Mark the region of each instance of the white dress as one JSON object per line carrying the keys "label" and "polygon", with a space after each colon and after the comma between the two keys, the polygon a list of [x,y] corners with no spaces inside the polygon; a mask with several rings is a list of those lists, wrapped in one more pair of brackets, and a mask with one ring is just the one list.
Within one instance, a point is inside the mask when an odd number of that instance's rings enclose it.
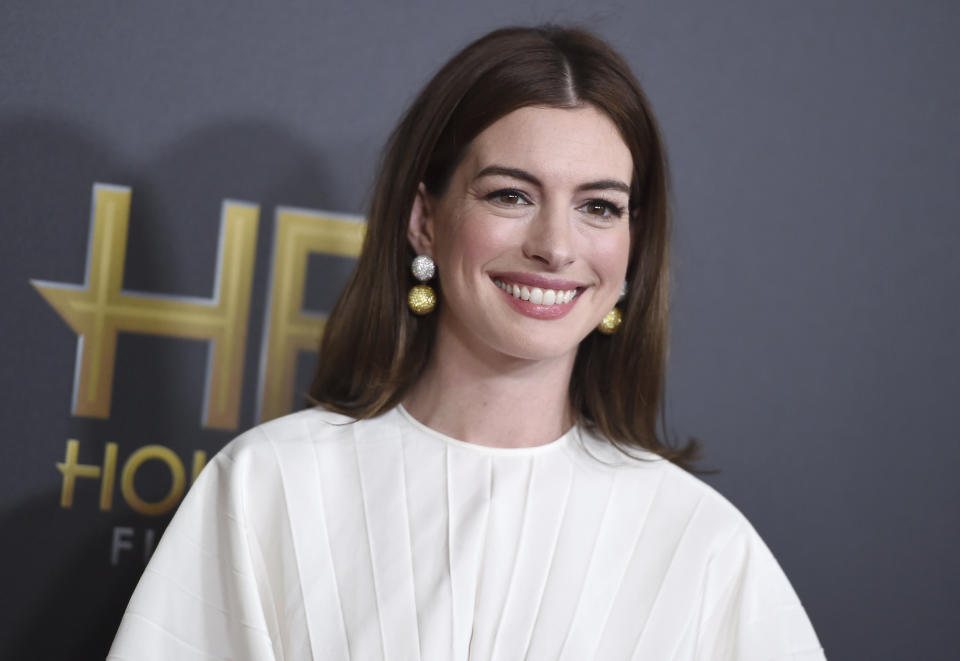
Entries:
{"label": "white dress", "polygon": [[211,461],[187,495],[158,546],[128,606],[108,658],[116,660],[164,659],[409,660],[709,660],[804,661],[825,658],[806,613],[774,557],[741,513],[710,487],[665,460],[634,461],[577,427],[549,445],[523,449],[496,449],[461,442],[429,429],[398,408],[378,418],[359,422],[314,408],[260,426],[235,439]]}

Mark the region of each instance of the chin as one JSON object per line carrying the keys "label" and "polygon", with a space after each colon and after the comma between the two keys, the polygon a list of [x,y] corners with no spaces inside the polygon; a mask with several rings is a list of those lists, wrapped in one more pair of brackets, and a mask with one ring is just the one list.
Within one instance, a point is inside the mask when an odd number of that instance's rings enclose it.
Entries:
{"label": "chin", "polygon": [[562,333],[563,337],[555,337],[552,333],[526,334],[522,337],[505,338],[501,341],[496,343],[493,348],[500,353],[517,359],[529,361],[547,361],[574,357],[582,338],[568,333]]}

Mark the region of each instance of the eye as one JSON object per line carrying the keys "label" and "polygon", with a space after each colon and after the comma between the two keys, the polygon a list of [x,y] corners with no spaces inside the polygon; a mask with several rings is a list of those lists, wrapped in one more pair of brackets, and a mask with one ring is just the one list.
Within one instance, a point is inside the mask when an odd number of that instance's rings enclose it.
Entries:
{"label": "eye", "polygon": [[531,203],[525,194],[515,189],[502,189],[489,193],[484,199],[506,206],[519,206],[526,205]]}
{"label": "eye", "polygon": [[601,217],[613,217],[620,218],[623,214],[623,208],[609,201],[601,199],[592,199],[581,205],[580,210],[590,215]]}

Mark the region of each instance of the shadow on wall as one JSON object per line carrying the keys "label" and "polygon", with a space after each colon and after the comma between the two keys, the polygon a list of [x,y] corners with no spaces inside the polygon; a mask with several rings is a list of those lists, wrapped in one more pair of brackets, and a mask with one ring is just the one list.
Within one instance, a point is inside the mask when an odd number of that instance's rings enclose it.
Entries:
{"label": "shadow on wall", "polygon": [[[54,464],[64,461],[66,439],[80,439],[80,463],[100,464],[107,441],[119,445],[118,469],[132,452],[148,443],[166,446],[187,462],[196,449],[212,455],[235,434],[253,423],[256,378],[276,207],[280,205],[334,210],[345,201],[334,196],[327,164],[298,137],[260,120],[230,120],[191,133],[144,162],[128,162],[80,127],[53,117],[22,117],[0,121],[0,214],[10,255],[0,262],[0,280],[8,304],[19,313],[0,320],[1,391],[6,399],[5,432],[12,441],[0,445],[0,465],[5,466],[0,513],[5,593],[0,610],[3,627],[0,657],[10,659],[104,658],[143,565],[142,553],[130,552],[114,567],[110,561],[115,526],[135,528],[134,549],[143,545],[142,532],[152,528],[158,537],[171,516],[147,517],[135,512],[123,498],[118,474],[110,511],[98,510],[99,480],[78,477],[71,510],[60,507],[61,477]],[[118,340],[110,419],[87,419],[70,416],[76,335],[28,283],[31,278],[82,285],[86,258],[92,185],[99,181],[133,188],[124,288],[166,295],[211,297],[222,200],[231,198],[261,205],[239,427],[232,432],[204,429],[200,426],[206,351],[204,342],[121,334]],[[171,478],[160,462],[148,462],[136,476],[136,489],[145,500],[158,501],[170,490]]]}

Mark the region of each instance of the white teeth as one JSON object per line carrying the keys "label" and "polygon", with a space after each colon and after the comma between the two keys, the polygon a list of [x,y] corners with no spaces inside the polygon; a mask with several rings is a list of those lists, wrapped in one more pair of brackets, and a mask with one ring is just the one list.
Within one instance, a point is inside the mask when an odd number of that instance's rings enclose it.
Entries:
{"label": "white teeth", "polygon": [[540,305],[545,305],[564,304],[569,303],[576,297],[577,289],[563,290],[544,289],[537,287],[530,287],[507,283],[499,280],[494,280],[495,284],[507,293],[517,298]]}

